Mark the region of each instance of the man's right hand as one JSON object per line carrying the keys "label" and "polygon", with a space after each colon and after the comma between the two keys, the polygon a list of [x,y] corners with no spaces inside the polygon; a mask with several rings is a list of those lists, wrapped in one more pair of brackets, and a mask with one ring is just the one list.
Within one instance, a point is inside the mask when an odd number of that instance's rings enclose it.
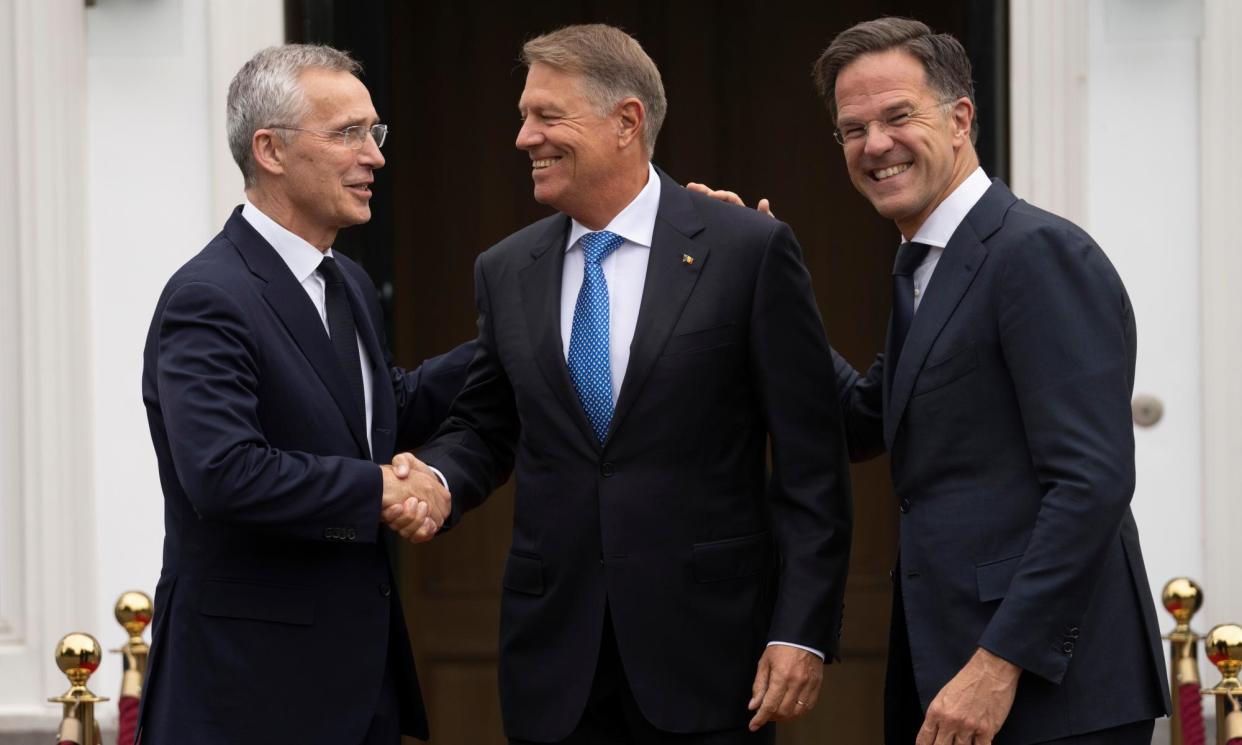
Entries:
{"label": "man's right hand", "polygon": [[390,528],[407,540],[418,542],[430,540],[444,523],[451,509],[451,498],[447,490],[431,470],[410,454],[402,453],[395,457],[392,465],[381,466],[383,477],[383,491],[381,507],[381,517]]}
{"label": "man's right hand", "polygon": [[[742,207],[746,206],[742,199],[734,192],[726,190],[715,190],[705,184],[694,182],[690,182],[685,185],[687,189],[727,203]],[[757,207],[758,211],[771,217],[775,218],[768,199],[761,198]]]}

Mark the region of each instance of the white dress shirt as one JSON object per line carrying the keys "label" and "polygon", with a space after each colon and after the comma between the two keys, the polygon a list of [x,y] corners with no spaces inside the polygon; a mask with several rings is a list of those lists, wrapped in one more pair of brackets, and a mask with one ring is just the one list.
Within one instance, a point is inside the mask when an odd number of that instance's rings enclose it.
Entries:
{"label": "white dress shirt", "polygon": [[[661,182],[653,167],[648,163],[648,179],[644,189],[603,229],[623,237],[624,242],[600,263],[607,284],[609,301],[609,354],[613,402],[617,402],[627,367],[642,298],[653,233],[661,195]],[[561,330],[564,355],[568,358],[575,307],[583,281],[585,258],[579,239],[592,231],[573,219],[566,247],[561,286]]]}
{"label": "white dress shirt", "polygon": [[[326,332],[330,334],[327,323],[325,300],[325,281],[317,270],[324,257],[333,255],[331,248],[323,252],[271,219],[247,200],[244,204],[241,215],[276,251],[305,291],[316,309]],[[372,406],[372,372],[368,354],[360,337],[356,336],[360,360],[364,397],[366,429],[368,448],[371,447]],[[355,319],[355,325],[364,323],[366,319]]]}
{"label": "white dress shirt", "polygon": [[916,312],[944,248],[967,214],[974,207],[992,184],[981,167],[969,175],[929,216],[911,240],[931,247],[922,263],[914,271],[912,277],[914,289],[914,308]]}

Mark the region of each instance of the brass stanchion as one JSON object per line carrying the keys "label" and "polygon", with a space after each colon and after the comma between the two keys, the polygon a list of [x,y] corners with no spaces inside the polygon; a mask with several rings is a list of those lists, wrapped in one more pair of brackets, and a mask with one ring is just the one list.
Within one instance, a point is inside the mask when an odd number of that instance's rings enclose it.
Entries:
{"label": "brass stanchion", "polygon": [[118,700],[118,745],[127,745],[134,741],[137,725],[139,703],[146,671],[149,648],[141,636],[152,619],[153,604],[150,597],[141,591],[127,591],[120,596],[114,608],[115,618],[130,637],[121,648],[112,651],[123,654],[123,675],[120,696]]}
{"label": "brass stanchion", "polygon": [[1217,745],[1232,745],[1235,741],[1242,742],[1242,683],[1237,676],[1242,668],[1242,626],[1233,624],[1215,626],[1205,638],[1205,654],[1221,673],[1223,679],[1214,687],[1203,691],[1204,695],[1213,695],[1216,700],[1217,733],[1216,740]]}
{"label": "brass stanchion", "polygon": [[1174,699],[1171,720],[1171,745],[1205,745],[1205,730],[1202,714],[1197,649],[1200,636],[1190,628],[1191,617],[1203,606],[1203,592],[1199,585],[1189,578],[1181,577],[1171,580],[1163,587],[1162,604],[1175,619],[1175,628],[1164,638],[1170,641],[1170,686]]}
{"label": "brass stanchion", "polygon": [[75,632],[62,637],[55,650],[55,659],[59,668],[69,679],[71,686],[62,696],[47,699],[51,702],[63,703],[63,718],[58,742],[80,743],[84,745],[103,745],[94,713],[94,704],[110,700],[96,695],[86,688],[86,683],[99,665],[101,657],[100,645],[93,636],[80,632]]}

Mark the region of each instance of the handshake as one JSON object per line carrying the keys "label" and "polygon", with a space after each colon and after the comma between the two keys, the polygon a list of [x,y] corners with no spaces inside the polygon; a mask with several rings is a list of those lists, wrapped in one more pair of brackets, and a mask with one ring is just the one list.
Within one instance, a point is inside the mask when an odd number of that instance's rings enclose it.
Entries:
{"label": "handshake", "polygon": [[451,510],[451,496],[435,472],[410,453],[400,453],[395,456],[391,465],[381,466],[383,477],[383,490],[380,517],[392,530],[408,541],[418,543],[430,540],[443,525]]}

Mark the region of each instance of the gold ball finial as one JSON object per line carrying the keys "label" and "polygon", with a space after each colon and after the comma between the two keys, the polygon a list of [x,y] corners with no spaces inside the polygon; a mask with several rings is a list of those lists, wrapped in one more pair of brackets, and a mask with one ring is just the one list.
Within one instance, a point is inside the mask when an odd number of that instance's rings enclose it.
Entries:
{"label": "gold ball finial", "polygon": [[89,634],[81,632],[73,632],[63,637],[57,645],[55,652],[55,661],[61,671],[68,677],[70,682],[75,689],[85,687],[87,681],[99,666],[101,658],[101,649],[97,640]]}
{"label": "gold ball finial", "polygon": [[1224,624],[1213,627],[1204,640],[1206,657],[1216,666],[1223,676],[1222,686],[1235,687],[1239,685],[1237,678],[1242,666],[1242,626],[1234,624]]}
{"label": "gold ball finial", "polygon": [[153,615],[153,604],[151,599],[146,593],[139,591],[127,591],[120,596],[115,605],[114,614],[117,621],[126,631],[132,639],[140,640],[144,630],[151,622]]}
{"label": "gold ball finial", "polygon": [[1200,586],[1190,578],[1180,577],[1171,580],[1165,584],[1162,593],[1162,604],[1179,625],[1186,625],[1203,604],[1203,592]]}

